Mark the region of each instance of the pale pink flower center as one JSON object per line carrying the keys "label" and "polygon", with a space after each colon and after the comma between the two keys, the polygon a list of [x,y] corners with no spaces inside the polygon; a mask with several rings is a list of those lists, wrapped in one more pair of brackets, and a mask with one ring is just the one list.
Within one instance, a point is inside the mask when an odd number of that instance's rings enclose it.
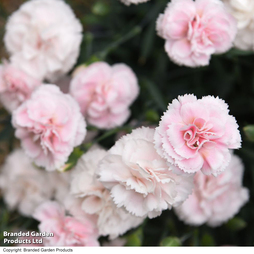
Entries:
{"label": "pale pink flower center", "polygon": [[[148,182],[153,183],[154,187],[156,186],[156,183],[161,183],[163,179],[165,179],[169,178],[167,174],[163,173],[165,172],[165,168],[155,168],[145,165],[144,166],[142,162],[138,162],[136,163],[137,167],[134,166],[132,171],[132,175],[135,176],[136,180],[142,182],[145,180],[150,181]],[[136,171],[139,167],[140,170],[138,172]]]}
{"label": "pale pink flower center", "polygon": [[[18,79],[7,73],[5,73],[3,77],[4,80],[6,85],[9,92],[11,92],[17,96],[20,100],[24,100],[28,98],[29,96],[28,92],[27,94],[24,88],[26,88],[26,84],[20,79]],[[20,90],[19,87],[23,88],[23,90]]]}
{"label": "pale pink flower center", "polygon": [[39,53],[45,53],[54,47],[54,40],[53,38],[49,38],[45,39],[39,34],[44,32],[43,31],[39,32],[40,29],[36,27],[34,27],[30,29],[30,37],[34,39],[32,40],[28,38],[27,38],[29,46],[34,50],[33,53],[35,55]]}
{"label": "pale pink flower center", "polygon": [[61,139],[61,138],[57,130],[58,126],[54,123],[54,119],[50,118],[47,124],[41,125],[39,130],[34,128],[31,131],[36,134],[33,137],[33,141],[36,142],[36,141],[40,143],[45,154],[48,154],[48,150],[52,152],[55,150],[55,146],[54,145],[59,141],[60,143]]}
{"label": "pale pink flower center", "polygon": [[207,28],[207,24],[201,21],[201,17],[197,14],[188,24],[188,28],[187,39],[191,42],[192,46],[193,50],[194,49],[211,45],[213,44],[209,38],[209,32]]}
{"label": "pale pink flower center", "polygon": [[184,139],[187,146],[192,149],[195,150],[200,149],[204,143],[208,142],[214,134],[211,130],[211,128],[214,126],[211,124],[207,124],[203,119],[199,118],[197,119],[195,119],[194,123],[186,126],[187,127],[182,128],[183,136]]}
{"label": "pale pink flower center", "polygon": [[222,175],[221,175],[216,178],[213,176],[203,176],[202,174],[203,179],[201,180],[196,180],[196,186],[198,186],[198,190],[197,193],[199,197],[202,201],[203,198],[210,199],[212,199],[217,197],[219,196],[229,188],[229,186],[228,184],[224,184],[220,185],[218,180],[224,176]]}
{"label": "pale pink flower center", "polygon": [[94,85],[92,82],[89,90],[90,98],[90,99],[88,103],[90,110],[94,111],[92,110],[103,112],[101,111],[105,112],[105,114],[110,112],[110,109],[108,105],[108,95],[111,89],[111,87],[107,82],[98,86],[94,86]]}

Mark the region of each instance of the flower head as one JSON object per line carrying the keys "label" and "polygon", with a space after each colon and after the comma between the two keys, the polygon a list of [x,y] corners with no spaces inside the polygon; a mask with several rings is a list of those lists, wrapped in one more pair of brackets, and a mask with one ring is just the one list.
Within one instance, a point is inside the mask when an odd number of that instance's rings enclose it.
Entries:
{"label": "flower head", "polygon": [[47,237],[45,240],[45,245],[48,246],[100,246],[97,240],[98,234],[96,229],[92,222],[91,222],[86,218],[78,219],[70,216],[66,216],[64,208],[56,202],[52,201],[48,201],[38,206],[33,215],[36,220],[40,221],[39,228],[40,232],[50,232],[55,235],[52,237]]}
{"label": "flower head", "polygon": [[4,39],[5,45],[11,56],[11,61],[17,66],[25,71],[29,74],[41,80],[45,78],[51,81],[55,80],[59,77],[68,72],[75,64],[79,53],[80,46],[82,39],[82,28],[81,23],[77,19],[69,6],[63,0],[30,0],[23,4],[22,4],[20,8],[10,16],[6,26],[6,33]]}
{"label": "flower head", "polygon": [[30,76],[23,71],[8,63],[4,63],[3,65],[0,65],[0,101],[9,112],[11,112],[21,105],[25,100],[29,99],[31,94],[37,87],[41,85],[40,81]]}
{"label": "flower head", "polygon": [[212,174],[216,175],[224,171],[231,158],[229,149],[236,149],[241,147],[241,138],[235,118],[229,114],[228,105],[222,100],[217,97],[206,96],[199,100],[193,95],[180,96],[169,105],[167,110],[162,117],[158,127],[156,129],[154,138],[155,146],[159,154],[170,162],[176,165],[183,172],[194,173],[200,170],[207,175]]}
{"label": "flower head", "polygon": [[134,216],[127,212],[122,208],[118,208],[114,203],[110,195],[110,193],[102,184],[98,179],[97,171],[98,165],[100,161],[107,153],[104,149],[94,149],[93,151],[89,151],[81,157],[72,173],[71,190],[71,195],[72,195],[81,201],[80,207],[85,213],[97,216],[97,225],[99,232],[99,234],[105,236],[109,235],[110,239],[114,239],[120,235],[124,234],[126,231],[131,229],[137,226],[143,222],[143,218],[138,217]]}
{"label": "flower head", "polygon": [[56,85],[42,85],[32,94],[30,99],[25,102],[17,109],[13,113],[13,117],[12,121],[13,125],[16,129],[15,134],[17,138],[21,139],[21,143],[26,152],[34,161],[36,165],[44,167],[48,170],[54,170],[60,168],[66,162],[74,147],[80,145],[86,134],[86,124],[81,113],[78,105],[70,95],[63,94]]}
{"label": "flower head", "polygon": [[128,118],[130,114],[129,107],[136,98],[139,92],[139,88],[136,77],[132,70],[126,64],[118,64],[111,66],[104,62],[96,62],[87,67],[80,67],[70,84],[70,94],[76,99],[80,106],[82,112],[89,123],[99,128],[108,129],[122,125]]}
{"label": "flower head", "polygon": [[165,13],[160,15],[157,21],[157,29],[158,35],[165,39],[165,49],[171,60],[180,65],[185,65],[191,67],[209,65],[210,55],[217,53],[223,53],[230,49],[236,34],[236,21],[226,10],[222,2],[218,0],[172,0],[168,5],[165,11]]}
{"label": "flower head", "polygon": [[229,165],[223,173],[217,177],[212,176],[206,176],[200,172],[196,172],[194,179],[194,190],[192,195],[180,206],[174,209],[180,219],[184,221],[187,224],[195,225],[197,226],[206,223],[210,226],[218,226],[225,222],[237,214],[240,209],[248,200],[249,196],[247,188],[242,187],[243,169],[244,171],[243,165],[239,157],[235,155],[232,155],[232,159]]}
{"label": "flower head", "polygon": [[27,216],[31,216],[37,206],[49,199],[52,198],[54,192],[54,188],[49,182],[49,173],[34,167],[31,160],[30,160],[22,149],[16,149],[7,157],[6,161],[1,170],[0,179],[0,188],[3,195],[5,201],[10,210],[16,209],[23,215]]}
{"label": "flower head", "polygon": [[188,196],[192,190],[192,176],[178,176],[173,173],[171,167],[155,150],[153,143],[154,130],[152,129],[143,127],[135,130],[130,134],[124,136],[119,140],[115,144],[109,151],[107,155],[103,158],[99,166],[99,179],[105,187],[109,189],[114,202],[119,207],[123,207],[129,212],[137,216],[148,216],[151,218],[160,215],[162,211],[181,204]]}
{"label": "flower head", "polygon": [[254,31],[254,1],[252,0],[223,0],[224,3],[229,12],[236,18],[237,22],[237,27],[238,29],[234,44],[237,48],[244,50],[254,50],[254,39],[253,35]]}

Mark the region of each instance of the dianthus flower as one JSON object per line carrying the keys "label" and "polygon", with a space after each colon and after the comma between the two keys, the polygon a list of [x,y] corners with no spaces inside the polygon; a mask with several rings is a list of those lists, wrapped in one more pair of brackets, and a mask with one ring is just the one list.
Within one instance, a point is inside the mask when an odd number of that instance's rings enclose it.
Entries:
{"label": "dianthus flower", "polygon": [[15,136],[21,140],[21,144],[28,156],[32,158],[37,166],[45,167],[48,170],[52,170],[59,169],[66,162],[74,147],[80,145],[84,139],[86,134],[86,124],[81,113],[78,105],[74,99],[70,95],[64,94],[54,85],[42,85],[32,94],[30,99],[26,101],[18,108],[13,113],[13,117],[12,121],[13,125],[16,129]]}
{"label": "dianthus flower", "polygon": [[104,149],[94,149],[93,151],[89,151],[80,158],[75,168],[72,173],[71,188],[70,193],[81,201],[80,208],[86,213],[97,216],[97,225],[99,232],[99,234],[105,236],[109,235],[110,239],[114,239],[120,235],[124,234],[126,231],[136,227],[143,222],[143,218],[138,217],[134,216],[127,212],[122,208],[118,208],[114,203],[110,195],[110,193],[102,184],[98,179],[97,172],[98,164],[100,161],[107,153]]}
{"label": "dianthus flower", "polygon": [[167,110],[162,117],[158,127],[156,128],[154,140],[157,151],[161,156],[167,159],[169,163],[172,163],[178,167],[176,171],[180,172],[179,169],[183,172],[194,173],[200,170],[205,174],[210,175],[210,174],[217,175],[224,171],[231,158],[230,149],[238,149],[241,145],[241,138],[235,118],[229,114],[228,105],[222,100],[217,97],[209,96],[205,96],[200,99],[193,95],[180,96],[169,105]]}
{"label": "dianthus flower", "polygon": [[82,42],[82,26],[72,10],[63,0],[30,0],[21,5],[21,7],[9,17],[6,27],[6,33],[4,39],[5,45],[11,56],[11,61],[17,66],[25,71],[32,76],[41,80],[46,78],[51,81],[54,81],[67,72],[74,66],[79,55],[81,40]]}
{"label": "dianthus flower", "polygon": [[4,107],[10,112],[11,112],[20,106],[25,100],[29,99],[31,94],[37,87],[41,85],[40,81],[30,76],[23,71],[8,63],[4,63],[3,65],[0,65],[0,100]]}
{"label": "dianthus flower", "polygon": [[234,44],[237,48],[244,50],[254,50],[254,35],[253,37],[254,31],[254,1],[252,0],[223,0],[223,1],[231,14],[236,18],[237,22],[238,31],[235,39]]}
{"label": "dianthus flower", "polygon": [[[35,167],[22,149],[16,149],[8,156],[1,170],[0,179],[0,187],[4,200],[10,210],[16,209],[23,215],[27,216],[31,216],[37,206],[44,202],[48,200],[53,197],[54,191],[54,187],[49,182],[49,173],[39,169]],[[56,186],[55,182],[54,186]]]}
{"label": "dianthus flower", "polygon": [[223,173],[217,177],[212,176],[206,176],[200,172],[196,172],[194,179],[194,190],[192,195],[179,207],[175,208],[175,211],[180,219],[184,221],[186,224],[195,225],[197,226],[206,223],[210,226],[218,226],[225,222],[238,213],[240,209],[249,199],[248,189],[242,186],[242,182],[244,167],[239,157],[235,155],[232,155],[232,159],[229,165]]}
{"label": "dianthus flower", "polygon": [[122,125],[128,118],[130,114],[129,106],[130,106],[139,94],[139,88],[136,77],[132,70],[126,64],[116,64],[111,67],[106,62],[97,62],[85,67],[79,67],[70,85],[70,93],[80,105],[81,111],[85,117],[88,123],[99,128],[108,129]]}
{"label": "dianthus flower", "polygon": [[171,60],[177,64],[192,67],[203,66],[208,65],[212,54],[217,54],[226,52],[231,48],[237,31],[236,20],[227,11],[223,4],[220,0],[172,0],[168,5],[165,11],[165,13],[160,15],[157,21],[157,29],[158,35],[166,40],[165,45],[165,49]]}
{"label": "dianthus flower", "polygon": [[125,135],[119,140],[115,144],[108,152],[108,154],[101,160],[98,173],[100,177],[99,179],[105,187],[109,189],[114,202],[119,207],[124,207],[127,211],[136,216],[147,216],[150,218],[159,216],[163,210],[169,209],[182,203],[192,191],[193,176],[180,176],[173,173],[171,167],[155,150],[153,143],[154,130],[144,127],[136,129],[130,134]]}
{"label": "dianthus flower", "polygon": [[40,221],[39,228],[40,232],[49,232],[55,235],[52,237],[45,237],[44,242],[45,246],[99,246],[98,237],[98,233],[95,226],[88,218],[82,217],[82,219],[78,219],[71,216],[66,216],[64,208],[56,202],[52,201],[48,201],[38,206],[33,215],[36,220]]}

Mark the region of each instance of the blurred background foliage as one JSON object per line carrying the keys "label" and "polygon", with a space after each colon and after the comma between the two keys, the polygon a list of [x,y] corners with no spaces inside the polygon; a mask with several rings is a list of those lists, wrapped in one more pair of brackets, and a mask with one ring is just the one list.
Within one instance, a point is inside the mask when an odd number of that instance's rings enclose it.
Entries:
{"label": "blurred background foliage", "polygon": [[[229,104],[230,113],[235,116],[238,122],[243,139],[242,148],[236,152],[242,159],[245,165],[244,184],[250,190],[250,200],[233,219],[218,228],[211,228],[205,225],[198,227],[188,226],[178,220],[173,211],[164,211],[161,216],[151,220],[146,220],[140,228],[128,232],[125,237],[127,241],[126,245],[142,246],[226,246],[252,246],[254,242],[253,226],[254,222],[254,98],[254,52],[246,52],[233,49],[222,55],[213,56],[209,66],[195,69],[178,66],[171,62],[164,50],[164,40],[156,35],[155,24],[159,13],[163,12],[168,2],[167,0],[152,0],[146,3],[127,7],[118,0],[68,0],[67,2],[72,8],[84,27],[84,35],[79,59],[77,64],[86,64],[99,60],[104,60],[111,64],[123,62],[130,66],[134,71],[139,79],[140,95],[132,107],[132,115],[123,130],[129,130],[130,126],[135,127],[143,125],[157,125],[162,114],[166,110],[167,104],[179,95],[193,93],[199,98],[206,95],[218,96]],[[7,230],[11,231],[18,230],[36,229],[37,224],[34,220],[20,216],[17,212],[8,212],[2,200],[0,206],[0,231]],[[11,117],[4,109],[0,107],[0,163],[3,163],[5,156],[19,143],[14,137],[14,131],[10,123]],[[0,49],[1,59],[8,57],[3,44],[4,27],[8,16],[22,4],[25,0],[0,0]],[[108,132],[100,131],[98,137],[101,144],[108,148],[114,144],[117,133],[123,129],[119,128]]]}

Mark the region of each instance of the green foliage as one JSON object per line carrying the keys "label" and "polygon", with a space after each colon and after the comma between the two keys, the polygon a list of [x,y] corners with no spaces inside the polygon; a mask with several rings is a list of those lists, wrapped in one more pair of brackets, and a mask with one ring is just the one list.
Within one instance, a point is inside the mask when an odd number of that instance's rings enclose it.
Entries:
{"label": "green foliage", "polygon": [[207,233],[206,233],[202,236],[201,241],[201,246],[215,246],[215,242],[213,236],[211,234]]}
{"label": "green foliage", "polygon": [[160,246],[181,246],[181,242],[179,238],[175,237],[167,237],[165,238],[161,241]]}
{"label": "green foliage", "polygon": [[239,231],[243,229],[248,225],[246,223],[243,219],[236,217],[232,219],[227,222],[226,225],[227,228],[232,231]]}
{"label": "green foliage", "polygon": [[146,114],[146,120],[150,122],[158,122],[160,118],[157,112],[156,111],[151,109],[151,110],[146,111],[145,116]]}
{"label": "green foliage", "polygon": [[245,126],[243,129],[245,134],[248,139],[249,140],[253,142],[254,142],[254,125],[247,125],[249,126]]}
{"label": "green foliage", "polygon": [[131,234],[126,236],[126,238],[127,242],[126,242],[125,246],[141,246],[142,244],[143,237],[143,233],[141,228],[140,228]]}

